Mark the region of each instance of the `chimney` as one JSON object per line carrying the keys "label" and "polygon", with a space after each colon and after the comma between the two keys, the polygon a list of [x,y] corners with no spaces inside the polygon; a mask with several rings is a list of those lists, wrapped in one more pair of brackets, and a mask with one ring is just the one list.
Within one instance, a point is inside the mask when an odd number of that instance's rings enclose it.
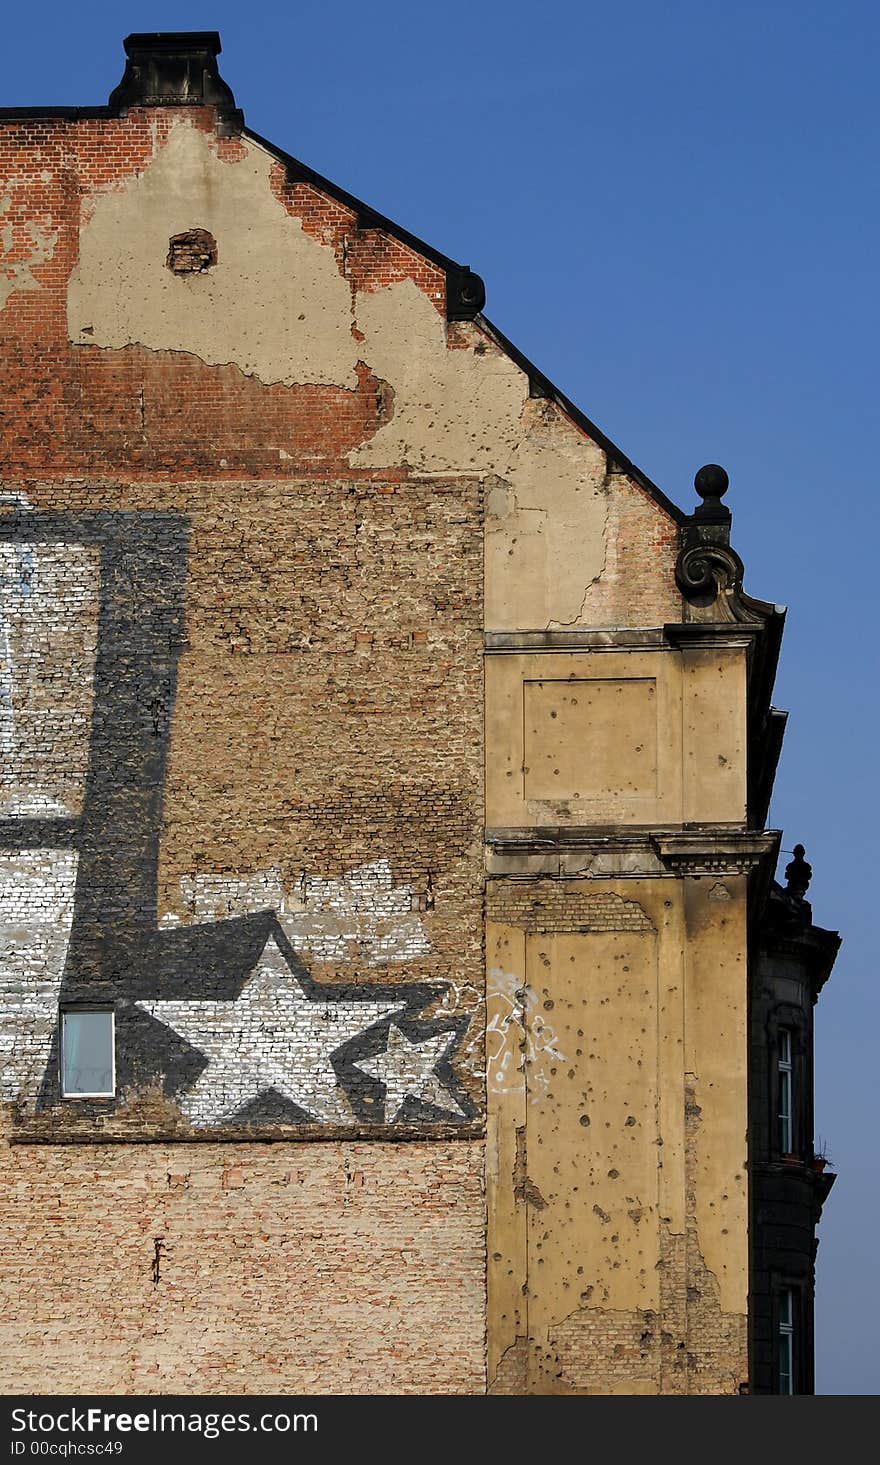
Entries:
{"label": "chimney", "polygon": [[243,125],[243,115],[236,107],[232,90],[219,75],[217,57],[221,49],[220,34],[216,31],[132,33],[124,41],[127,62],[122,80],[110,95],[109,106],[113,114],[120,115],[132,107],[157,106],[214,106],[230,131],[239,131]]}

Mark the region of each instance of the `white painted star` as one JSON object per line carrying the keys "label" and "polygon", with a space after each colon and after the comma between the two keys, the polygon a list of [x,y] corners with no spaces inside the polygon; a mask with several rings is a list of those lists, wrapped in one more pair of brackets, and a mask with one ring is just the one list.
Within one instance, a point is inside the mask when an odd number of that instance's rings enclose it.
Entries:
{"label": "white painted star", "polygon": [[73,914],[78,855],[72,850],[37,849],[0,851],[0,1099],[34,1103],[49,1059],[58,1016],[58,1004]]}
{"label": "white painted star", "polygon": [[390,1027],[387,1050],[367,1060],[360,1060],[356,1066],[385,1085],[385,1121],[392,1122],[400,1112],[408,1096],[445,1111],[467,1117],[449,1088],[441,1080],[435,1071],[437,1063],[444,1057],[455,1040],[456,1034],[447,1030],[414,1043],[393,1023]]}
{"label": "white painted star", "polygon": [[208,1066],[180,1101],[182,1111],[197,1126],[219,1123],[256,1097],[274,1088],[315,1120],[353,1124],[353,1114],[338,1083],[330,1058],[332,1052],[383,1018],[403,1010],[400,1001],[310,999],[290,969],[273,938],[269,939],[259,964],[235,1000],[183,1000],[142,1002],[137,1005],[184,1037],[187,1042],[209,1059]]}

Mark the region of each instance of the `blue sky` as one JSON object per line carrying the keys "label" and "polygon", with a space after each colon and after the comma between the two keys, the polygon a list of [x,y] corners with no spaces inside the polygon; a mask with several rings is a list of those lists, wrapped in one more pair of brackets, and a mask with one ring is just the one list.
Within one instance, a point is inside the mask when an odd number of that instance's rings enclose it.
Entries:
{"label": "blue sky", "polygon": [[588,0],[473,0],[464,8],[352,3],[99,3],[77,6],[46,0],[6,13],[0,69],[0,105],[103,102],[123,71],[122,37],[132,30],[219,29],[225,46],[220,66],[251,126],[486,278],[488,315],[679,504],[693,504],[692,474],[704,461],[720,461],[730,472],[735,546],[745,560],[747,589],[790,607],[775,700],[791,714],[771,816],[787,850],[801,840],[814,867],[813,918],[844,933],[844,946],[817,1013],[817,1127],[840,1173],[820,1228],[817,1313],[818,1392],[877,1393],[880,1378],[874,1334],[880,1299],[875,1233],[880,1201],[877,1130],[878,998],[869,840],[877,826],[876,724],[880,710],[871,617],[876,614],[876,348],[880,311],[877,276],[880,8],[866,0],[633,0],[618,8]]}

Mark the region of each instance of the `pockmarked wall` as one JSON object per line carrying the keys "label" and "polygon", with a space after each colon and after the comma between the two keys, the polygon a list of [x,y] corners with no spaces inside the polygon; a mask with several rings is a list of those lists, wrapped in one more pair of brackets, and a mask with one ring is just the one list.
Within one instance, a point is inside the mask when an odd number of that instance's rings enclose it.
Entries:
{"label": "pockmarked wall", "polygon": [[[668,632],[684,615],[674,573],[681,519],[541,384],[478,311],[452,308],[449,269],[210,107],[145,105],[114,115],[5,118],[0,129],[0,452],[0,974],[4,1200],[19,1240],[0,1263],[9,1391],[735,1392],[746,1375],[745,862],[710,853],[706,828],[745,829],[745,642],[682,647]],[[59,1038],[65,1012],[112,1011],[117,1065],[112,1099],[62,1094]],[[64,1320],[87,1291],[91,1334],[74,1345]],[[667,831],[705,827],[683,853]]]}

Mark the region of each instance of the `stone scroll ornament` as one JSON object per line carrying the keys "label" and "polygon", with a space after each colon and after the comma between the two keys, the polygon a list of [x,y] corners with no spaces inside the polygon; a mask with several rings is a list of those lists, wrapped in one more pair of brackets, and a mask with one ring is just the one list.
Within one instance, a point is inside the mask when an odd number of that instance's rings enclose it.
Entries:
{"label": "stone scroll ornament", "polygon": [[761,623],[768,607],[746,595],[743,589],[744,565],[730,543],[731,512],[721,501],[730,483],[725,469],[715,463],[701,468],[695,476],[694,485],[702,502],[682,527],[681,547],[675,567],[675,581],[695,619],[749,623]]}
{"label": "stone scroll ornament", "polygon": [[[0,502],[0,1098],[27,1115],[56,1108],[62,1102],[59,1071],[60,1012],[73,1006],[110,1009],[115,1013],[117,1096],[124,1106],[145,1093],[162,1096],[156,1111],[176,1129],[299,1124],[341,1126],[461,1124],[477,1112],[453,1068],[468,1020],[452,1011],[445,981],[319,982],[309,960],[336,959],[353,941],[362,965],[387,968],[424,954],[430,946],[409,886],[394,886],[389,862],[380,858],[334,882],[311,877],[287,904],[281,882],[230,881],[239,891],[218,904],[195,890],[190,925],[158,919],[158,854],[169,738],[182,634],[189,524],[181,515],[164,512],[41,512],[17,496]],[[82,1101],[76,1114],[105,1113],[114,1100]]]}

